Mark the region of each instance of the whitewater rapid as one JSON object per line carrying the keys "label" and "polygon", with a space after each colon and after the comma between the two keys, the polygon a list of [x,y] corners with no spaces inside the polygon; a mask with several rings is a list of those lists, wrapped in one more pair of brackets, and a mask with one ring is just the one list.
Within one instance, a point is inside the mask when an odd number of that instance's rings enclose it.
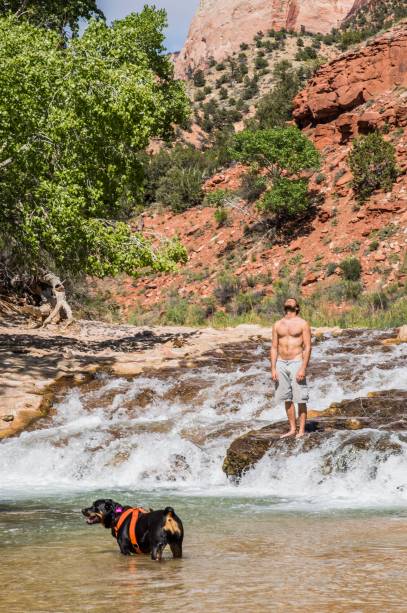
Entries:
{"label": "whitewater rapid", "polygon": [[[286,457],[265,457],[242,480],[238,486],[230,483],[221,469],[226,450],[234,438],[249,429],[261,427],[284,416],[283,408],[273,408],[267,345],[249,346],[245,360],[235,363],[214,359],[202,367],[141,376],[128,380],[101,375],[93,385],[76,388],[70,391],[57,406],[55,415],[38,423],[36,428],[0,444],[0,479],[2,496],[22,495],[28,491],[41,493],[97,490],[110,492],[116,489],[178,492],[183,494],[261,497],[276,497],[281,505],[320,505],[324,506],[361,505],[407,505],[407,433],[392,434],[404,451],[400,454],[387,456],[367,451],[347,460],[349,469],[326,474],[322,458],[340,444],[340,434],[310,452]],[[407,389],[407,345],[381,347],[381,333],[362,332],[355,337],[348,335],[328,338],[315,346],[310,373],[311,396],[310,407],[323,410],[332,402],[364,395],[373,390]]]}

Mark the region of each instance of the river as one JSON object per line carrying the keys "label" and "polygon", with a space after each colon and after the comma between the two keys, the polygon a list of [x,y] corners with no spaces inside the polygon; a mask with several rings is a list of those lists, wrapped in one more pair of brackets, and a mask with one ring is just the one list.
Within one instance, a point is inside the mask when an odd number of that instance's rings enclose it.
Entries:
{"label": "river", "polygon": [[[245,347],[231,346],[211,355],[203,366],[147,374],[128,380],[103,376],[60,397],[55,412],[19,436],[0,443],[0,525],[2,556],[0,578],[3,589],[0,610],[10,612],[110,611],[114,607],[126,607],[132,611],[171,611],[181,607],[186,611],[250,611],[360,612],[406,611],[407,537],[407,438],[403,432],[394,435],[404,452],[382,457],[367,451],[347,460],[347,470],[325,474],[321,469],[322,449],[276,459],[267,456],[236,485],[228,482],[221,469],[227,447],[238,434],[281,418],[282,410],[273,408],[266,343],[253,343]],[[375,390],[407,389],[407,345],[382,346],[381,341],[388,334],[377,332],[346,333],[338,338],[330,337],[316,344],[310,374],[312,385],[311,408],[322,409],[334,401],[363,395]],[[127,558],[121,555],[109,532],[97,526],[87,527],[79,511],[98,497],[112,497],[123,504],[144,504],[158,509],[171,504],[185,522],[185,558],[156,564],[146,556]]]}

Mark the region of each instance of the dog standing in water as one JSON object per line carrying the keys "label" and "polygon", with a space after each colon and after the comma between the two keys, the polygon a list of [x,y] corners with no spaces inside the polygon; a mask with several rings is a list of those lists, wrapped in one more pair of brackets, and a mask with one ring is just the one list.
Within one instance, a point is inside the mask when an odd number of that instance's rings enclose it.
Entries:
{"label": "dog standing in water", "polygon": [[169,545],[174,558],[182,558],[182,546],[184,534],[182,522],[171,507],[167,507],[163,510],[146,510],[142,508],[124,506],[110,499],[99,499],[90,507],[81,510],[89,525],[100,524],[107,529],[111,529],[112,536],[116,539],[122,554],[127,555],[142,553],[151,554],[152,560],[161,561],[164,548]]}
{"label": "dog standing in water", "polygon": [[[280,437],[282,438],[294,435],[298,438],[304,436],[307,416],[307,402],[309,398],[306,376],[306,370],[308,366],[311,354],[311,331],[308,322],[299,317],[300,306],[297,300],[289,297],[285,302],[284,306],[285,316],[274,324],[271,354],[271,362],[272,378],[276,385],[276,395],[275,400],[276,404],[284,401],[290,428],[288,432]],[[299,430],[296,434],[296,416],[294,403],[298,403],[299,419]]]}

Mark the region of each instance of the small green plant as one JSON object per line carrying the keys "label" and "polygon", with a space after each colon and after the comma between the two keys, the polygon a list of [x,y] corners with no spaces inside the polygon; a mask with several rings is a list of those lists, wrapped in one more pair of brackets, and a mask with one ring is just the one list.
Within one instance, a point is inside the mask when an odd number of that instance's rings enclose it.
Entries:
{"label": "small green plant", "polygon": [[353,176],[352,186],[359,201],[363,202],[377,189],[391,190],[393,184],[397,177],[397,171],[394,146],[390,143],[384,140],[383,136],[377,132],[359,138],[354,142],[352,150],[349,155],[349,163]]}
{"label": "small green plant", "polygon": [[226,224],[228,220],[228,215],[227,210],[223,207],[219,207],[215,210],[214,215],[214,217],[218,227],[223,227],[221,226],[227,225]]}
{"label": "small green plant", "polygon": [[329,262],[326,267],[326,276],[331,276],[336,273],[335,272],[337,267],[337,264],[334,262]]}
{"label": "small green plant", "polygon": [[351,282],[359,281],[361,274],[362,268],[359,259],[354,257],[343,260],[339,265],[342,271],[343,276],[346,281],[353,281]]}
{"label": "small green plant", "polygon": [[268,66],[268,62],[264,57],[258,56],[257,56],[255,60],[255,68],[258,70],[260,70],[267,67]]}
{"label": "small green plant", "polygon": [[205,198],[205,203],[210,206],[223,207],[227,201],[233,194],[231,190],[219,188],[208,193]]}
{"label": "small green plant", "polygon": [[317,184],[318,185],[319,185],[326,181],[326,176],[322,173],[318,173],[316,176],[315,181]]}
{"label": "small green plant", "polygon": [[222,62],[220,62],[215,65],[215,67],[216,71],[220,71],[218,72],[225,70],[225,64]]}
{"label": "small green plant", "polygon": [[217,284],[214,290],[214,294],[219,303],[224,306],[239,292],[240,288],[240,281],[238,277],[229,273],[225,272],[218,276]]}
{"label": "small green plant", "polygon": [[249,49],[249,45],[246,43],[244,42],[240,44],[240,49],[243,51],[245,51]]}
{"label": "small green plant", "polygon": [[375,251],[378,249],[379,245],[380,244],[378,240],[372,240],[369,245],[368,247],[368,251],[371,252]]}

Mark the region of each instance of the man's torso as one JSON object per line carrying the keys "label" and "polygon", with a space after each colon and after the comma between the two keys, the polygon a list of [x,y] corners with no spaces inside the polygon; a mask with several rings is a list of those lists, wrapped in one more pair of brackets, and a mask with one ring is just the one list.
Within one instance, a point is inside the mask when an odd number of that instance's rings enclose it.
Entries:
{"label": "man's torso", "polygon": [[283,318],[275,324],[275,330],[278,336],[278,357],[283,360],[289,360],[302,359],[303,349],[303,332],[306,321],[299,317],[289,319]]}

